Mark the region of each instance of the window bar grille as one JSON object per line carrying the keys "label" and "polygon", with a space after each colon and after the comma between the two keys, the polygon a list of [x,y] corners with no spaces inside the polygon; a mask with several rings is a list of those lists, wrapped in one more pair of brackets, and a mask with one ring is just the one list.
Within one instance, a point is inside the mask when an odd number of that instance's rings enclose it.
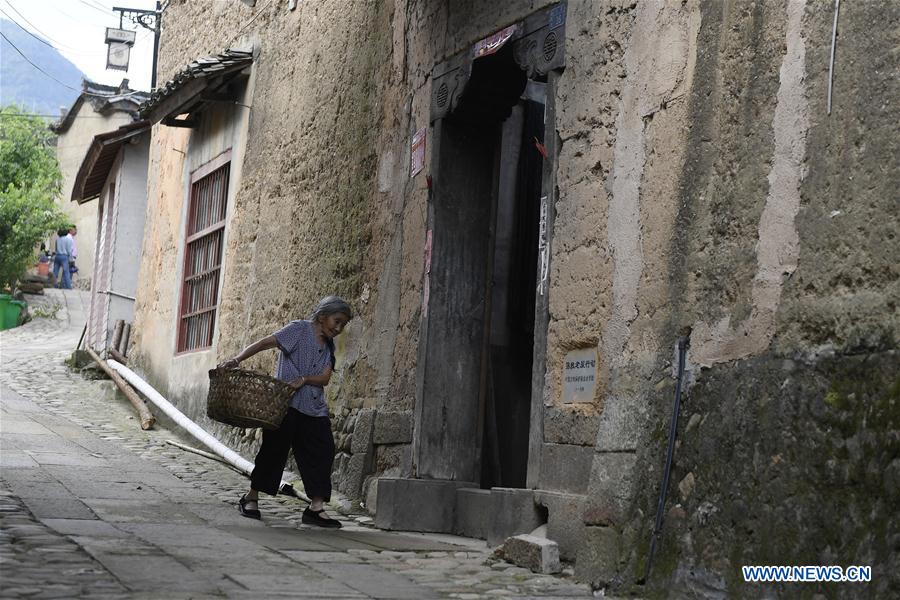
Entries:
{"label": "window bar grille", "polygon": [[186,244],[186,256],[182,290],[182,311],[178,331],[178,351],[182,352],[209,347],[212,343],[215,319],[218,306],[218,285],[223,253],[223,237],[226,208],[229,167],[228,163],[192,184],[186,236],[189,240]]}

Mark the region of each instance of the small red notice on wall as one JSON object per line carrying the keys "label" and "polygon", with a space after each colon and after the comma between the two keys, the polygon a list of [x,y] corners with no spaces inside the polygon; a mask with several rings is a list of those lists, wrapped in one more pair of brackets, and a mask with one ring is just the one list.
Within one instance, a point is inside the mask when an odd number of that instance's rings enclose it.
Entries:
{"label": "small red notice on wall", "polygon": [[414,177],[423,170],[425,162],[425,152],[427,127],[423,127],[413,135],[411,146],[410,165],[410,178]]}
{"label": "small red notice on wall", "polygon": [[473,46],[472,53],[474,59],[490,55],[498,51],[515,33],[517,29],[517,25],[512,25],[483,39],[478,42]]}

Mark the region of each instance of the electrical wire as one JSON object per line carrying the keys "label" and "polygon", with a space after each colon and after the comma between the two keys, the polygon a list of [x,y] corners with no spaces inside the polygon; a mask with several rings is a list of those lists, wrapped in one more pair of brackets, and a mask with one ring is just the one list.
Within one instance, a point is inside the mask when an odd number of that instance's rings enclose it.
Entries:
{"label": "electrical wire", "polygon": [[97,52],[85,52],[79,49],[62,43],[46,34],[32,23],[7,0],[5,0],[6,5],[36,32],[45,38],[44,40],[24,27],[17,21],[7,13],[0,8],[0,10],[8,19],[14,23],[21,29],[39,41],[55,49],[59,50],[64,49],[69,52],[93,56],[98,56],[102,54]]}
{"label": "electrical wire", "polygon": [[33,33],[29,30],[25,28],[1,8],[0,7],[0,12],[8,19],[17,26],[23,31],[38,41],[56,50],[59,50],[46,40]]}
{"label": "electrical wire", "polygon": [[[64,117],[66,115],[55,114],[33,113],[0,113],[0,117],[31,117],[54,118]],[[109,117],[102,115],[80,115],[71,118],[79,119],[92,118],[105,119]]]}
{"label": "electrical wire", "polygon": [[[115,19],[115,14],[107,14],[106,17],[108,24],[101,24],[95,21],[86,20],[79,14],[78,16],[74,16],[64,11],[57,5],[53,10],[56,13],[65,17],[73,21],[77,21],[84,26],[100,30],[105,30],[110,22],[114,27]],[[72,6],[71,4],[64,5],[68,8]],[[8,2],[11,0],[5,0]]]}
{"label": "electrical wire", "polygon": [[241,27],[235,35],[226,45],[229,46],[240,36],[249,25],[253,23],[260,14],[271,4],[272,4],[272,0],[269,0],[266,4],[259,8],[255,15]]}
{"label": "electrical wire", "polygon": [[71,86],[61,81],[48,73],[43,69],[32,61],[8,38],[0,31],[0,36],[20,55],[33,67],[49,78],[66,88],[84,95],[99,97],[109,97],[113,96],[122,97],[126,97],[134,95],[148,93],[137,90],[128,93],[120,94],[99,94]]}
{"label": "electrical wire", "polygon": [[81,3],[108,16],[115,16],[111,13],[114,11],[106,8],[100,8],[100,6],[96,4],[88,2],[84,0],[77,0]]}
{"label": "electrical wire", "polygon": [[82,91],[63,82],[48,73],[29,59],[15,44],[0,31],[0,37],[8,42],[13,49],[17,52],[33,67],[49,78],[61,85],[71,90],[80,92]]}

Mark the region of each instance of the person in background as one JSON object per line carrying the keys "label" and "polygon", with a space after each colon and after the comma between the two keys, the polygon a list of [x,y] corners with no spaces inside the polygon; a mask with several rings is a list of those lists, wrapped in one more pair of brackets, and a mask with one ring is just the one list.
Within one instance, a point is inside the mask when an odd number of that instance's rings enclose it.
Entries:
{"label": "person in background", "polygon": [[72,241],[72,254],[70,257],[70,274],[78,273],[78,269],[75,263],[78,254],[77,247],[76,237],[77,233],[77,229],[75,225],[71,225],[68,229],[68,236]]}
{"label": "person in background", "polygon": [[218,368],[236,368],[241,362],[263,350],[277,348],[281,351],[277,367],[276,378],[289,383],[296,389],[281,426],[275,430],[264,430],[262,444],[256,457],[249,491],[239,499],[238,508],[244,517],[261,519],[258,507],[258,492],[273,496],[277,494],[289,451],[293,449],[305,490],[312,502],[302,515],[302,523],[327,528],[341,528],[340,521],[325,516],[323,503],[330,500],[332,488],[331,477],[335,447],[324,391],[335,367],[334,339],[352,318],[351,309],[345,301],[335,296],[329,296],[320,300],[310,319],[293,321],[272,334],[253,343],[234,357],[220,364]]}
{"label": "person in background", "polygon": [[74,248],[74,241],[66,229],[61,229],[57,232],[59,237],[56,242],[56,253],[54,257],[53,268],[54,277],[57,279],[56,287],[64,289],[72,289],[70,269],[70,261]]}
{"label": "person in background", "polygon": [[50,269],[50,255],[48,254],[46,244],[41,241],[40,248],[37,269],[38,275],[42,277],[48,277]]}

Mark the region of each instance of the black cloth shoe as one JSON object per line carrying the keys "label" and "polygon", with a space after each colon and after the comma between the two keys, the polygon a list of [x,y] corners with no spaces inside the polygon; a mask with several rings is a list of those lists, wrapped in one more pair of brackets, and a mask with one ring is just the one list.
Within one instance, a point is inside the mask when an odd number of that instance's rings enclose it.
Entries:
{"label": "black cloth shoe", "polygon": [[247,501],[246,496],[242,496],[239,501],[239,510],[241,515],[250,518],[257,519],[257,520],[261,519],[261,512],[257,509],[250,509],[246,508]]}
{"label": "black cloth shoe", "polygon": [[341,523],[337,520],[321,516],[325,509],[314,511],[307,507],[303,512],[301,520],[303,524],[312,525],[325,528],[333,528],[337,529],[342,527]]}

